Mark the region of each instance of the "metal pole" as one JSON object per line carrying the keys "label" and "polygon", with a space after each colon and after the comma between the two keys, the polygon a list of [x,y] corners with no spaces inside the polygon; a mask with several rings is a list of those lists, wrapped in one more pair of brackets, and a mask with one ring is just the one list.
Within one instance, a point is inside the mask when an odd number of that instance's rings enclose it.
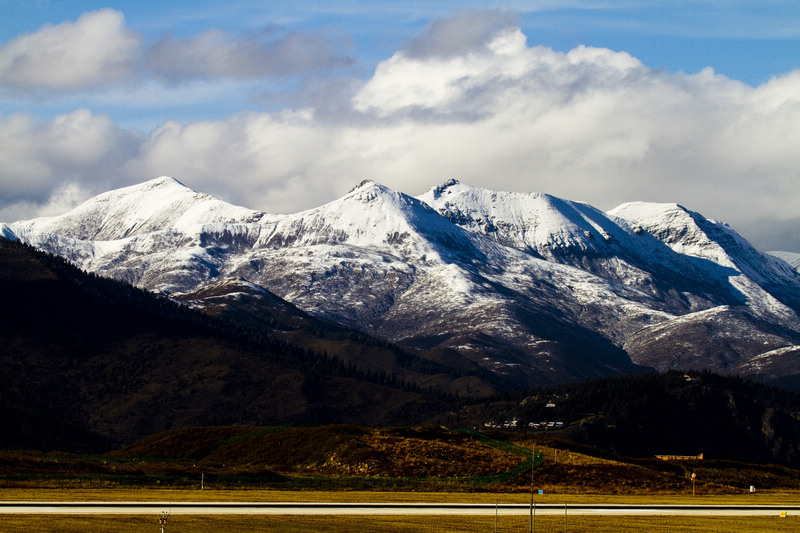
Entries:
{"label": "metal pole", "polygon": [[534,529],[534,501],[533,503],[534,495],[534,474],[535,452],[535,443],[532,448],[531,465],[531,501],[530,508],[529,529],[530,533],[533,533]]}
{"label": "metal pole", "polygon": [[565,503],[564,525],[564,533],[567,533],[567,503]]}
{"label": "metal pole", "polygon": [[498,502],[496,502],[496,507],[495,526],[495,533],[497,533],[498,521]]}

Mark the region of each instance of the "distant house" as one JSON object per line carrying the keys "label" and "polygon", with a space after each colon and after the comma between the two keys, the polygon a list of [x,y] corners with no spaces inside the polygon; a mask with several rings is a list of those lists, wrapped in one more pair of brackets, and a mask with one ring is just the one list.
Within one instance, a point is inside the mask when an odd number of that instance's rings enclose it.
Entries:
{"label": "distant house", "polygon": [[693,456],[689,455],[656,455],[655,457],[661,460],[667,461],[674,460],[703,460],[705,454],[701,453]]}
{"label": "distant house", "polygon": [[544,421],[540,422],[529,422],[528,427],[534,430],[539,430],[544,429],[544,430],[557,428],[561,429],[565,426],[564,422],[560,421]]}

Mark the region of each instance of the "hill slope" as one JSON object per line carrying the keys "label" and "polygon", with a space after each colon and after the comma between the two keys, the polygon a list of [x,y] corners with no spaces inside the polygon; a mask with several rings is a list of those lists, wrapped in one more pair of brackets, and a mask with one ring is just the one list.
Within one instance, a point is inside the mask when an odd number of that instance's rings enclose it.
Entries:
{"label": "hill slope", "polygon": [[708,458],[781,463],[800,467],[800,394],[731,376],[723,376],[706,371],[685,373],[673,371],[661,374],[649,373],[635,376],[619,376],[537,390],[510,401],[470,406],[462,414],[462,418],[481,425],[486,422],[500,423],[516,419],[517,427],[604,449],[611,453],[627,456],[650,457],[659,454],[692,456],[702,453]]}
{"label": "hill slope", "polygon": [[[374,351],[384,356],[389,371],[405,372],[408,382],[393,375],[361,370],[318,351],[263,333],[236,328],[122,283],[83,273],[64,261],[10,241],[0,240],[0,292],[4,295],[0,321],[0,421],[0,447],[95,449],[123,443],[157,431],[189,425],[345,422],[376,424],[413,423],[446,408],[438,394],[423,393],[415,379],[437,382],[436,369],[410,370],[402,366],[413,366],[414,356],[395,349],[376,347]],[[367,349],[358,339],[349,341],[349,346]],[[333,340],[323,346],[337,346]]]}
{"label": "hill slope", "polygon": [[[489,191],[450,181],[415,199],[373,182],[363,182],[337,201],[298,214],[272,215],[233,206],[189,189],[172,178],[161,178],[98,196],[63,216],[0,225],[1,233],[63,257],[89,271],[111,277],[256,324],[275,302],[286,301],[297,311],[394,343],[438,352],[430,360],[491,372],[504,389],[514,389],[654,369],[689,367],[761,376],[755,368],[767,366],[792,382],[800,371],[783,353],[800,345],[800,274],[783,261],[758,252],[730,228],[674,204],[629,203],[607,213],[586,204],[543,195]],[[750,331],[758,331],[758,342],[746,340]],[[358,362],[378,367],[379,361]]]}

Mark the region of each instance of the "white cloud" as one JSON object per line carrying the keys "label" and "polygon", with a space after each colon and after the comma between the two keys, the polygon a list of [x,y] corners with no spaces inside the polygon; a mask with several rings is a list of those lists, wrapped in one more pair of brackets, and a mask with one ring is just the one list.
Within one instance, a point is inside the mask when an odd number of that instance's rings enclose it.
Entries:
{"label": "white cloud", "polygon": [[450,57],[480,51],[495,40],[497,32],[517,27],[520,17],[515,13],[504,11],[499,10],[468,11],[456,13],[433,22],[422,31],[421,35],[412,41],[408,48],[404,51],[404,55],[417,58]]}
{"label": "white cloud", "polygon": [[36,32],[18,37],[0,48],[0,83],[11,88],[21,90],[68,91],[83,89],[124,79],[130,76],[135,62],[140,41],[139,36],[126,28],[123,14],[110,8],[83,14],[76,22],[66,22],[56,25],[46,25]]}
{"label": "white cloud", "polygon": [[151,46],[145,46],[141,36],[127,27],[123,13],[107,8],[83,14],[76,21],[44,26],[34,33],[20,36],[0,47],[0,84],[18,94],[35,94],[40,97],[53,93],[65,93],[105,88],[125,82],[130,86],[156,80],[174,83],[202,79],[255,79],[299,75],[310,71],[329,70],[352,64],[352,59],[337,51],[336,43],[319,33],[306,34],[295,32],[271,36],[268,31],[261,34],[231,35],[215,28],[187,37],[179,38],[168,34],[162,36]]}
{"label": "white cloud", "polygon": [[360,111],[386,116],[396,113],[413,113],[433,116],[452,115],[482,116],[499,114],[511,104],[521,103],[535,106],[543,112],[565,99],[574,98],[586,90],[628,83],[631,77],[647,77],[650,73],[639,61],[625,53],[617,53],[604,49],[577,47],[566,55],[543,47],[529,48],[526,44],[526,36],[517,28],[503,28],[482,49],[455,56],[415,57],[402,51],[378,65],[375,74],[354,98],[354,106]]}
{"label": "white cloud", "polygon": [[194,188],[217,194],[232,202],[277,212],[291,212],[329,199],[339,191],[329,188],[329,182],[337,182],[336,178],[326,176],[332,169],[324,163],[336,153],[337,138],[342,130],[328,128],[316,122],[310,112],[286,112],[274,114],[262,113],[246,113],[218,121],[206,121],[183,125],[170,121],[152,133],[150,137],[141,147],[139,159],[127,169],[127,174],[150,176],[165,174],[184,177]]}
{"label": "white cloud", "polygon": [[135,155],[141,139],[138,134],[120,129],[107,116],[96,116],[83,108],[71,113],[57,116],[51,122],[41,123],[29,115],[16,114],[6,118],[0,117],[0,196],[3,200],[0,207],[5,208],[11,205],[34,206],[36,210],[50,200],[53,191],[69,183],[79,184],[84,189],[94,191],[121,183],[119,171],[120,165]]}
{"label": "white cloud", "polygon": [[254,37],[232,38],[220,30],[209,30],[185,39],[180,39],[173,36],[163,36],[147,53],[148,67],[159,76],[171,80],[201,77],[226,77],[247,79],[290,75],[312,70],[323,69],[328,70],[337,65],[346,64],[349,60],[336,54],[328,40],[317,34],[303,35],[293,32],[273,41]]}
{"label": "white cloud", "polygon": [[52,192],[48,198],[41,202],[24,200],[5,206],[0,207],[0,222],[8,222],[25,219],[59,215],[77,206],[91,196],[89,192],[82,188],[79,184],[70,182],[59,185]]}
{"label": "white cloud", "polygon": [[[503,190],[538,191],[589,202],[605,210],[630,200],[679,202],[710,217],[724,220],[766,250],[800,246],[790,223],[800,210],[800,72],[787,73],[755,88],[706,70],[696,74],[674,74],[651,70],[627,53],[580,46],[566,53],[528,45],[521,30],[488,19],[489,36],[476,27],[460,52],[435,53],[431,44],[424,53],[402,50],[382,63],[340,112],[306,109],[269,113],[240,113],[221,120],[186,123],[167,121],[144,140],[115,126],[108,118],[78,111],[45,124],[34,124],[30,117],[11,117],[0,123],[0,196],[6,200],[48,202],[49,193],[34,197],[32,190],[53,191],[65,171],[86,190],[106,173],[106,181],[131,183],[164,174],[174,175],[192,187],[253,208],[287,213],[330,201],[366,177],[414,195],[453,176],[473,185]],[[434,24],[425,36],[426,43],[438,43]],[[764,230],[774,220],[775,233]]]}

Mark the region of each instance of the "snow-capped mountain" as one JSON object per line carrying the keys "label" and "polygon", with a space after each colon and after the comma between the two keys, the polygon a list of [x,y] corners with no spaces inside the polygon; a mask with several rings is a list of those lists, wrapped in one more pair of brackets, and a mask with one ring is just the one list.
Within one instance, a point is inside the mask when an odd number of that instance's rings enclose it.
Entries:
{"label": "snow-capped mountain", "polygon": [[784,261],[797,270],[800,270],[800,253],[789,252],[783,251],[769,251],[768,254],[778,258]]}
{"label": "snow-capped mountain", "polygon": [[418,347],[450,349],[506,378],[511,386],[524,386],[633,371],[640,365],[657,368],[706,368],[747,373],[749,360],[779,357],[791,347],[800,345],[800,274],[783,261],[758,252],[730,228],[675,205],[633,203],[605,213],[589,205],[544,195],[488,191],[450,180],[415,199],[367,180],[340,199],[314,209],[290,215],[272,215],[230,205],[189,189],[172,178],[161,178],[101,195],[61,216],[0,225],[0,233],[69,259],[81,268],[204,305],[219,303],[245,289],[252,298],[274,294],[306,312],[385,339]]}

